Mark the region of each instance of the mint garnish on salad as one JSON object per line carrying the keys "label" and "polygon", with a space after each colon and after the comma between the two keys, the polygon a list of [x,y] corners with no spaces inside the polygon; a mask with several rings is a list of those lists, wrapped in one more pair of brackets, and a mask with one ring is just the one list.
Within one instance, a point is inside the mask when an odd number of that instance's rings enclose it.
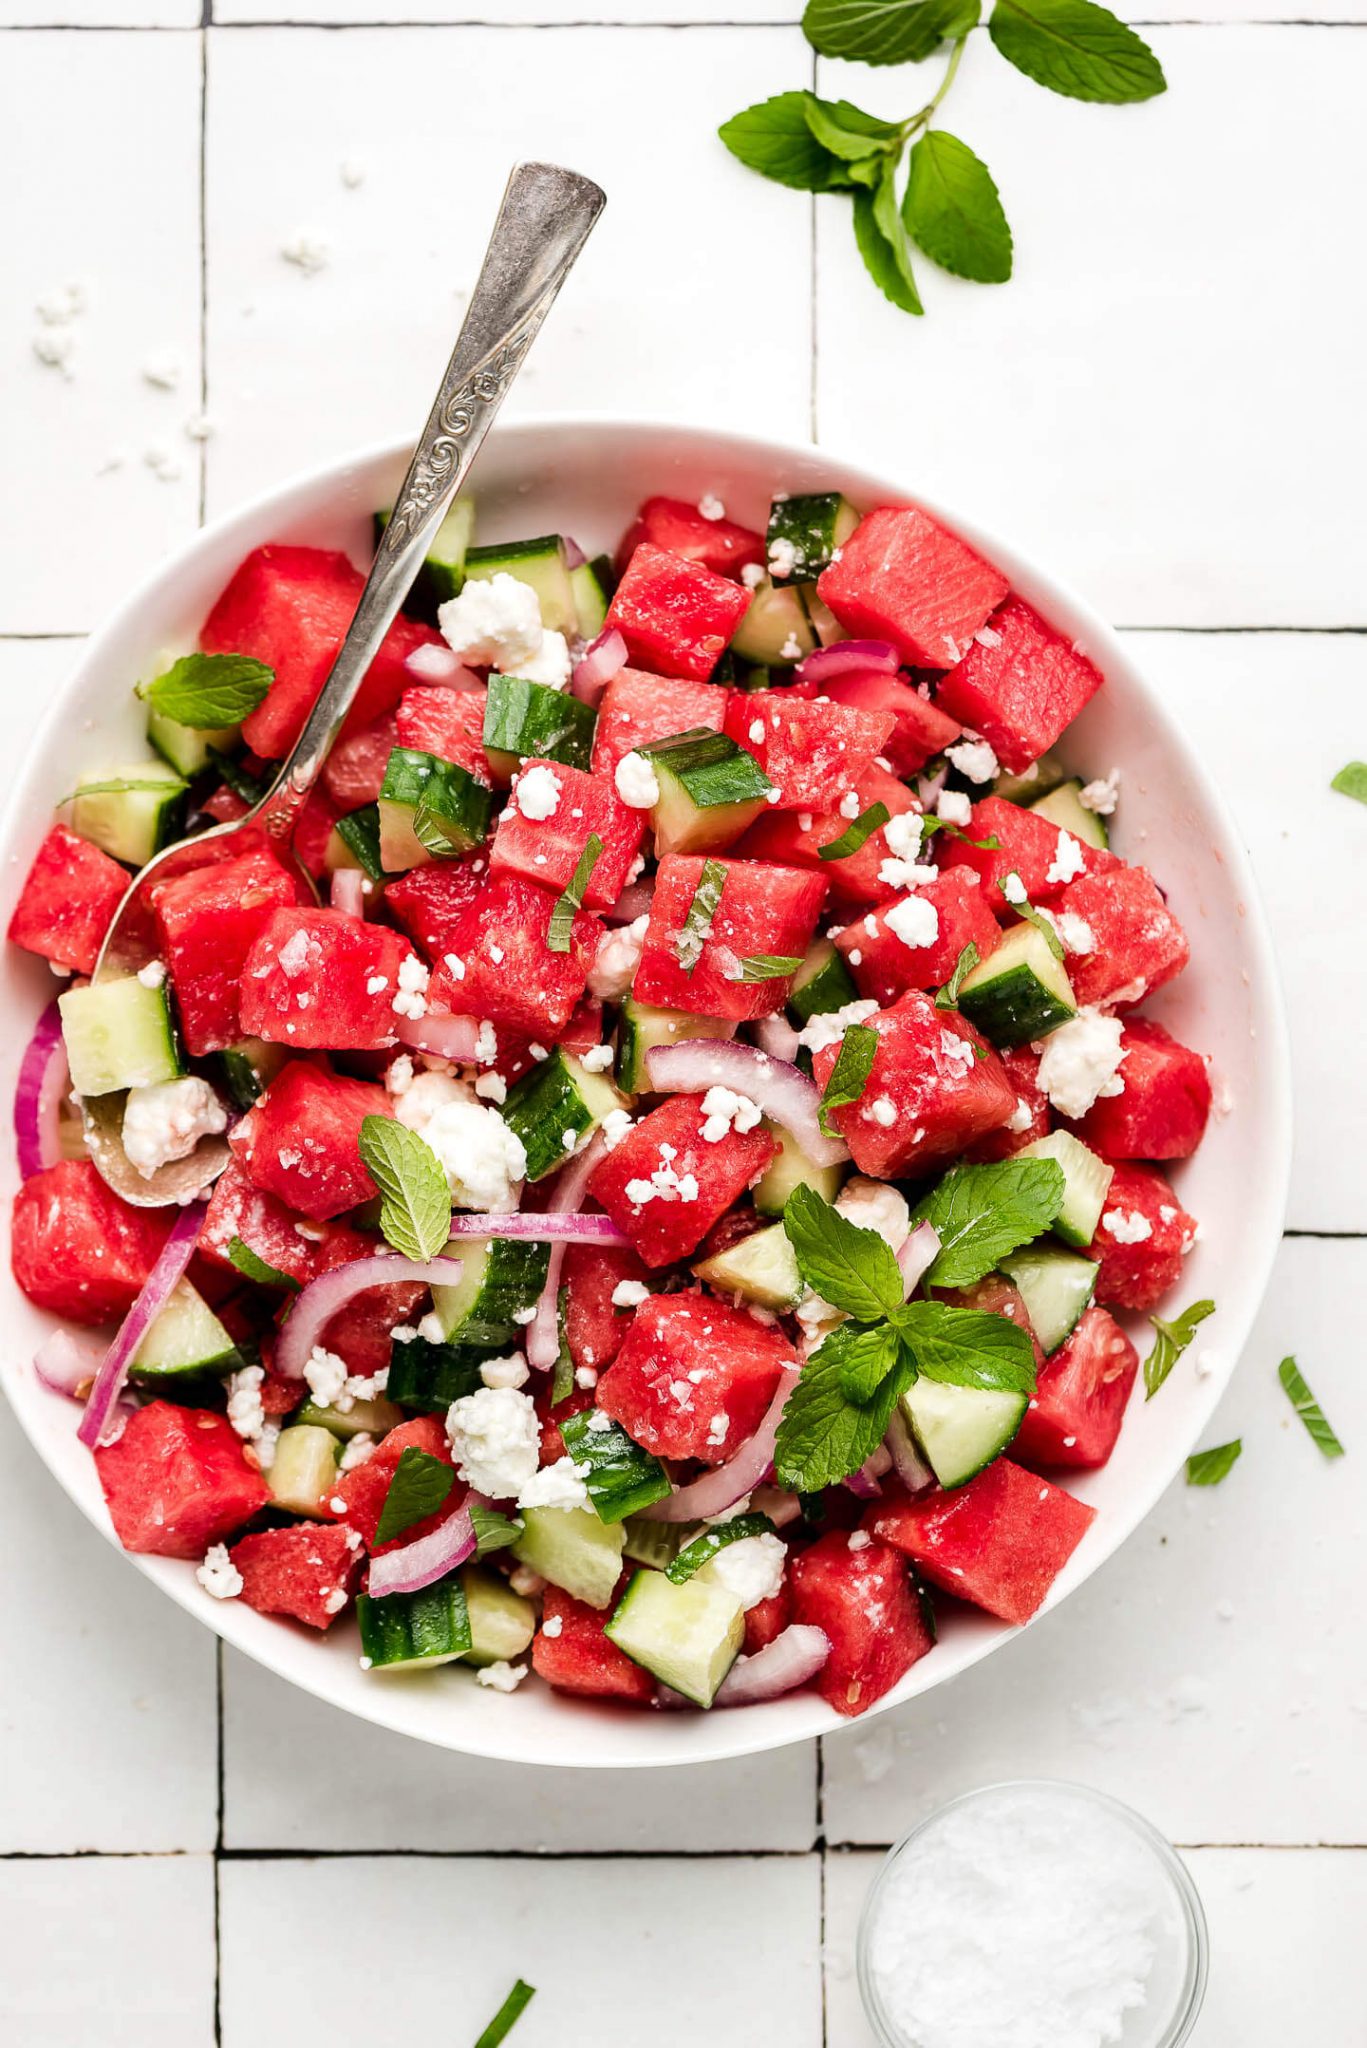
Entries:
{"label": "mint garnish on salad", "polygon": [[174,722],[199,731],[215,731],[238,725],[264,702],[275,676],[272,667],[244,655],[193,653],[176,661],[169,670],[149,683],[138,686],[137,694],[155,711]]}
{"label": "mint garnish on salad", "polygon": [[423,1138],[389,1116],[369,1115],[362,1122],[359,1144],[360,1155],[381,1194],[380,1229],[390,1245],[406,1257],[423,1263],[436,1257],[449,1239],[452,1208],[450,1184],[438,1158]]}

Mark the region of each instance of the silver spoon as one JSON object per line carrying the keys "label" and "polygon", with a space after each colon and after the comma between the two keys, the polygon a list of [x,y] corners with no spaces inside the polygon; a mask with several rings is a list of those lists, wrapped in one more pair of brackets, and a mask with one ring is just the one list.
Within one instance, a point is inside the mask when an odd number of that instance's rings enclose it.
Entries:
{"label": "silver spoon", "polygon": [[[336,660],[293,749],[268,793],[240,819],[216,826],[157,854],[130,883],[106,936],[91,981],[126,977],[148,964],[148,946],[129,912],[150,876],[166,877],[199,865],[199,849],[251,826],[269,834],[281,858],[295,861],[290,841],[297,814],[313,787],[377,651],[537,334],[606,202],[601,188],[583,176],[552,164],[517,165],[510,177],[463,325]],[[138,1206],[162,1206],[194,1199],[222,1172],[230,1155],[225,1137],[204,1137],[191,1154],[144,1177],[127,1159],[122,1140],[125,1093],[117,1092],[81,1102],[86,1145],[102,1177],[122,1198]]]}

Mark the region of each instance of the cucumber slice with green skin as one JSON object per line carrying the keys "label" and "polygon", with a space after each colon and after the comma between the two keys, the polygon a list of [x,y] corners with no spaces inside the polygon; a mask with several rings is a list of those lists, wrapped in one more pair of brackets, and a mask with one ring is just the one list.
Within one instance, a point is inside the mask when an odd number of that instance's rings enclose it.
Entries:
{"label": "cucumber slice with green skin", "polygon": [[708,729],[699,729],[655,741],[639,750],[653,765],[660,793],[651,813],[657,855],[721,850],[733,844],[766,806],[773,785],[754,757],[726,734]]}
{"label": "cucumber slice with green skin", "polygon": [[1000,773],[992,784],[992,795],[1027,807],[1061,784],[1066,779],[1066,769],[1053,753],[1046,753],[1018,774]]}
{"label": "cucumber slice with green skin", "polygon": [[184,1071],[174,1031],[166,985],[149,987],[134,976],[67,990],[58,999],[73,1089],[82,1096],[98,1096],[137,1086],[150,1085],[179,1077]]}
{"label": "cucumber slice with green skin", "polygon": [[494,675],[489,678],[482,736],[485,751],[496,774],[509,781],[522,760],[532,758],[555,760],[587,772],[590,768],[596,713],[594,709],[569,693],[513,676]]}
{"label": "cucumber slice with green skin", "polygon": [[571,636],[578,630],[575,593],[567,563],[563,539],[557,534],[469,549],[465,559],[465,580],[489,580],[502,572],[531,587],[538,599],[543,627]]}
{"label": "cucumber slice with green skin", "polygon": [[448,1246],[448,1254],[462,1262],[461,1279],[456,1285],[432,1288],[433,1306],[449,1345],[502,1347],[519,1340],[545,1285],[550,1259],[550,1244],[506,1239],[456,1239]]}
{"label": "cucumber slice with green skin", "polygon": [[[828,566],[835,552],[853,533],[862,515],[839,492],[798,494],[772,501],[767,528],[767,553],[772,560],[777,550],[780,565],[772,571],[778,579],[813,578]],[[787,565],[787,549],[792,548],[791,566]]]}
{"label": "cucumber slice with green skin", "polygon": [[735,1026],[723,1019],[680,1012],[644,1004],[629,995],[623,1005],[619,1022],[617,1077],[619,1088],[633,1096],[650,1088],[645,1059],[651,1049],[694,1038],[728,1039],[734,1036]]}
{"label": "cucumber slice with green skin", "polygon": [[911,1428],[916,1443],[943,1488],[963,1486],[1006,1448],[1019,1428],[1029,1404],[1028,1394],[950,1385],[921,1378],[902,1397],[902,1411]]}
{"label": "cucumber slice with green skin", "polygon": [[667,1685],[704,1708],[710,1706],[721,1683],[734,1662],[744,1638],[744,1611],[740,1601],[723,1587],[695,1577],[676,1585],[658,1571],[637,1571],[605,1628],[606,1635],[629,1657]]}
{"label": "cucumber slice with green skin", "polygon": [[1077,1005],[1064,964],[1055,959],[1045,936],[1036,926],[1023,922],[1008,929],[996,950],[967,976],[960,987],[957,1007],[994,1045],[1009,1048],[1029,1043],[1046,1035],[1077,1016]]}
{"label": "cucumber slice with green skin", "polygon": [[698,1531],[698,1524],[654,1522],[643,1518],[629,1517],[623,1525],[625,1532],[624,1559],[659,1570],[664,1570]]}
{"label": "cucumber slice with green skin", "polygon": [[330,1430],[314,1425],[294,1425],[281,1430],[270,1469],[264,1476],[274,1505],[309,1518],[326,1517],[336,1480],[338,1458],[341,1446]]}
{"label": "cucumber slice with green skin", "polygon": [[452,858],[483,842],[487,834],[493,792],[459,765],[419,751],[396,747],[391,751],[378,804],[380,856],[384,871],[399,873],[441,858]]}
{"label": "cucumber slice with green skin", "polygon": [[577,1057],[559,1048],[525,1075],[509,1091],[500,1113],[525,1146],[528,1180],[535,1182],[562,1166],[589,1133],[596,1129],[610,1111],[625,1106],[621,1093],[604,1074],[588,1072]]}
{"label": "cucumber slice with green skin", "polygon": [[1106,849],[1109,845],[1108,830],[1104,819],[1081,803],[1080,792],[1083,786],[1079,779],[1070,779],[1061,783],[1053,790],[1027,807],[1036,814],[1045,818],[1084,844],[1099,849]]}
{"label": "cucumber slice with green skin", "polygon": [[388,1400],[411,1412],[444,1414],[453,1401],[478,1390],[483,1384],[480,1369],[483,1362],[506,1351],[506,1345],[457,1345],[433,1344],[417,1336],[392,1343],[386,1392]]}
{"label": "cucumber slice with green skin", "polygon": [[223,1375],[243,1363],[235,1341],[189,1280],[180,1279],[142,1338],[130,1366],[130,1376],[141,1384],[155,1386],[161,1382],[206,1374]]}
{"label": "cucumber slice with green skin", "polygon": [[1065,1187],[1063,1203],[1051,1228],[1055,1235],[1071,1246],[1084,1248],[1090,1244],[1097,1230],[1115,1169],[1069,1132],[1058,1130],[1022,1148],[1016,1158],[1053,1158],[1064,1171]]}
{"label": "cucumber slice with green skin", "polygon": [[779,1147],[752,1192],[753,1205],[760,1214],[777,1217],[782,1215],[789,1196],[798,1185],[808,1186],[827,1203],[833,1203],[843,1179],[843,1170],[839,1165],[819,1166],[812,1162],[793,1135],[781,1127],[765,1119],[764,1127]]}
{"label": "cucumber slice with green skin", "polygon": [[226,1087],[234,1103],[243,1110],[251,1109],[289,1058],[288,1048],[254,1038],[245,1038],[220,1054]]}
{"label": "cucumber slice with green skin", "polygon": [[816,1015],[835,1012],[858,999],[858,990],[843,959],[830,939],[822,938],[811,947],[794,978],[786,1009],[789,1021],[800,1030]]}
{"label": "cucumber slice with green skin", "polygon": [[584,562],[569,572],[576,613],[576,629],[580,639],[591,641],[603,628],[610,599],[608,586],[601,577],[599,562]]}
{"label": "cucumber slice with green skin", "polygon": [[728,1249],[694,1264],[693,1274],[717,1292],[777,1311],[792,1309],[803,1296],[804,1286],[793,1248],[781,1221],[753,1233]]}
{"label": "cucumber slice with green skin", "polygon": [[305,1402],[294,1417],[296,1423],[325,1429],[335,1437],[348,1441],[361,1433],[378,1437],[407,1420],[403,1410],[384,1396],[366,1400],[357,1399],[346,1412],[310,1401]]}
{"label": "cucumber slice with green skin", "polygon": [[670,1494],[671,1482],[663,1464],[634,1441],[622,1427],[594,1409],[567,1418],[560,1426],[565,1448],[582,1477],[595,1513],[604,1524],[616,1524]]}
{"label": "cucumber slice with green skin", "polygon": [[186,726],[153,709],[148,715],[147,734],[149,742],[166,763],[180,776],[188,780],[210,767],[213,753],[224,754],[234,750],[240,739],[241,726],[205,730]]}
{"label": "cucumber slice with green skin", "polygon": [[536,1611],[531,1602],[513,1591],[505,1580],[476,1566],[461,1567],[459,1577],[465,1598],[471,1642],[463,1660],[477,1667],[518,1659],[529,1649],[536,1629]]}
{"label": "cucumber slice with green skin", "polygon": [[767,581],[756,588],[751,603],[732,636],[731,648],[741,659],[771,668],[789,668],[820,643],[798,585],[776,585]]}
{"label": "cucumber slice with green skin", "polygon": [[620,1573],[625,1539],[621,1523],[603,1523],[591,1508],[531,1508],[522,1511],[524,1529],[511,1551],[518,1561],[581,1601],[600,1610],[610,1606]]}
{"label": "cucumber slice with green skin", "polygon": [[[438,607],[458,594],[463,584],[466,558],[475,530],[475,504],[471,498],[457,498],[430,542],[426,557],[414,580],[404,604],[405,612],[435,624]],[[377,546],[392,513],[392,507],[374,513],[374,538]]]}
{"label": "cucumber slice with green skin", "polygon": [[430,1586],[412,1594],[393,1594],[377,1599],[361,1593],[356,1602],[363,1666],[375,1670],[418,1670],[468,1657],[472,1647],[472,1628],[461,1574],[454,1571]]}
{"label": "cucumber slice with green skin", "polygon": [[1001,1259],[999,1269],[1011,1279],[1023,1298],[1035,1334],[1045,1354],[1051,1354],[1066,1340],[1093,1298],[1099,1265],[1073,1251],[1038,1243]]}
{"label": "cucumber slice with green skin", "polygon": [[345,868],[357,868],[372,881],[381,882],[386,878],[381,852],[381,836],[378,804],[372,803],[344,815],[337,820],[325,849],[324,864],[329,873]]}
{"label": "cucumber slice with green skin", "polygon": [[180,774],[165,761],[151,760],[81,776],[72,802],[71,829],[115,858],[137,869],[183,834],[187,786]]}

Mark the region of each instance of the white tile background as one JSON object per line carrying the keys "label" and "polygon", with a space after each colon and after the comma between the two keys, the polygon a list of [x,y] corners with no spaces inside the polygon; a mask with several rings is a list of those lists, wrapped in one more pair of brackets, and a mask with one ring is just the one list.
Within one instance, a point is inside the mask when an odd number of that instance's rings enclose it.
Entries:
{"label": "white tile background", "polygon": [[[1326,788],[1344,759],[1367,752],[1367,619],[1357,478],[1367,454],[1359,368],[1367,291],[1359,250],[1367,57],[1362,0],[1312,0],[1320,25],[1283,23],[1281,0],[1203,0],[1153,32],[1172,90],[1140,110],[1089,109],[1042,95],[974,43],[954,100],[954,126],[990,158],[1016,228],[1019,274],[1003,294],[927,278],[928,320],[915,326],[883,306],[857,272],[838,203],[811,204],[740,171],[711,134],[726,113],[813,74],[791,0],[216,0],[205,29],[198,0],[0,0],[0,242],[7,288],[0,295],[0,749],[13,760],[86,629],[197,522],[341,445],[404,429],[424,408],[509,159],[557,153],[603,180],[613,202],[518,397],[525,408],[606,406],[821,436],[1017,532],[1121,622],[1221,776],[1261,875],[1290,994],[1300,1116],[1289,1234],[1260,1324],[1215,1430],[1245,1436],[1245,1459],[1216,1494],[1174,1489],[1121,1554],[1038,1632],[927,1700],[812,1750],[626,1781],[463,1762],[347,1720],[216,1646],[95,1540],[0,1417],[0,2039],[17,2047],[279,2048],[318,2025],[342,2048],[439,2006],[443,2040],[471,2040],[519,1971],[541,1986],[517,2043],[626,2041],[626,2013],[672,2042],[661,1990],[688,2003],[687,2039],[861,2048],[851,1944],[874,1853],[942,1796],[994,1775],[1041,1770],[1088,1780],[1135,1802],[1188,1849],[1211,1919],[1215,1967],[1199,2048],[1357,2048],[1367,2008],[1367,1649],[1361,1629],[1367,1410],[1354,1305],[1367,1284],[1367,1086],[1356,1044],[1362,1006],[1363,815]],[[1294,1348],[1351,1452],[1327,1467],[1285,1410],[1273,1368]],[[86,289],[69,380],[34,359],[35,301],[73,281]],[[822,64],[822,88],[904,112],[907,78]],[[330,267],[305,277],[279,254],[302,231],[332,244]],[[181,364],[176,390],[149,385],[143,365],[168,354]],[[205,407],[218,430],[204,443],[184,431]]]}

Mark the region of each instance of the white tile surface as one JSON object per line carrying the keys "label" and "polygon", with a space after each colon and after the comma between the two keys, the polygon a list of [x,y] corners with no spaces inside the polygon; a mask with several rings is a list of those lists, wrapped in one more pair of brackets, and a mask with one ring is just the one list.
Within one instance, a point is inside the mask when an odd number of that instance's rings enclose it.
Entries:
{"label": "white tile surface", "polygon": [[[822,2038],[819,1962],[820,1862],[810,1858],[577,1861],[400,1858],[226,1864],[222,1870],[222,2048],[268,2048],[315,2033],[321,1986],[344,1984],[347,2043],[392,2036],[398,1995],[409,2013],[439,2013],[443,2040],[470,2042],[520,1975],[538,1989],[514,2036],[518,2048],[599,2048],[643,2037],[735,2044],[783,2041],[785,2048],[818,2048]],[[367,1958],[402,1957],[401,1995],[391,1968],[354,1966],[361,1934]],[[671,2013],[684,2030],[670,2036]]]}
{"label": "white tile surface", "polygon": [[213,2008],[214,1964],[213,1863],[209,1857],[144,1858],[0,1861],[0,2037],[15,2048],[101,2048],[119,2041],[136,2042],[139,2048],[210,2048],[214,2041]]}
{"label": "white tile surface", "polygon": [[[1358,187],[1363,168],[1358,111],[1367,87],[1367,38],[1313,29],[1221,26],[1153,30],[1172,89],[1135,108],[1085,107],[1032,87],[977,39],[945,107],[947,125],[988,159],[1016,236],[1017,275],[1001,290],[956,282],[923,265],[928,317],[915,322],[886,304],[863,275],[842,198],[819,201],[819,426],[823,440],[859,452],[1019,540],[1123,624],[1361,623],[1362,581],[1341,536],[1355,517],[1350,483],[1367,459],[1367,414],[1355,401],[1357,337],[1367,313],[1367,271],[1342,259],[1343,227],[1334,205],[1310,197]],[[918,102],[897,73],[822,63],[820,90],[848,93],[874,112],[903,115]],[[1296,128],[1294,175],[1268,140],[1291,106],[1308,110]]]}
{"label": "white tile surface", "polygon": [[200,25],[202,0],[7,0],[0,18],[0,29],[18,25],[26,28],[50,26],[83,29],[122,28],[156,28],[193,29]]}
{"label": "white tile surface", "polygon": [[217,23],[277,21],[343,23],[482,23],[499,27],[603,23],[621,26],[728,23],[747,24],[794,23],[802,11],[798,0],[215,0],[214,18]]}
{"label": "white tile surface", "polygon": [[[6,572],[0,587],[0,632],[74,630],[95,624],[197,521],[199,450],[184,434],[185,421],[199,412],[198,188],[200,73],[199,38],[179,34],[11,33],[0,48],[0,188],[23,201],[5,209],[5,291],[0,297],[0,438],[6,457],[0,477],[0,527],[6,538]],[[74,337],[68,376],[36,359],[33,336],[53,335],[35,309],[70,284],[82,289],[87,306],[65,330]],[[177,390],[156,389],[142,377],[145,364],[164,355],[182,366]],[[148,450],[160,450],[180,474],[163,482],[145,463]],[[57,132],[81,138],[79,148],[51,147]]]}

